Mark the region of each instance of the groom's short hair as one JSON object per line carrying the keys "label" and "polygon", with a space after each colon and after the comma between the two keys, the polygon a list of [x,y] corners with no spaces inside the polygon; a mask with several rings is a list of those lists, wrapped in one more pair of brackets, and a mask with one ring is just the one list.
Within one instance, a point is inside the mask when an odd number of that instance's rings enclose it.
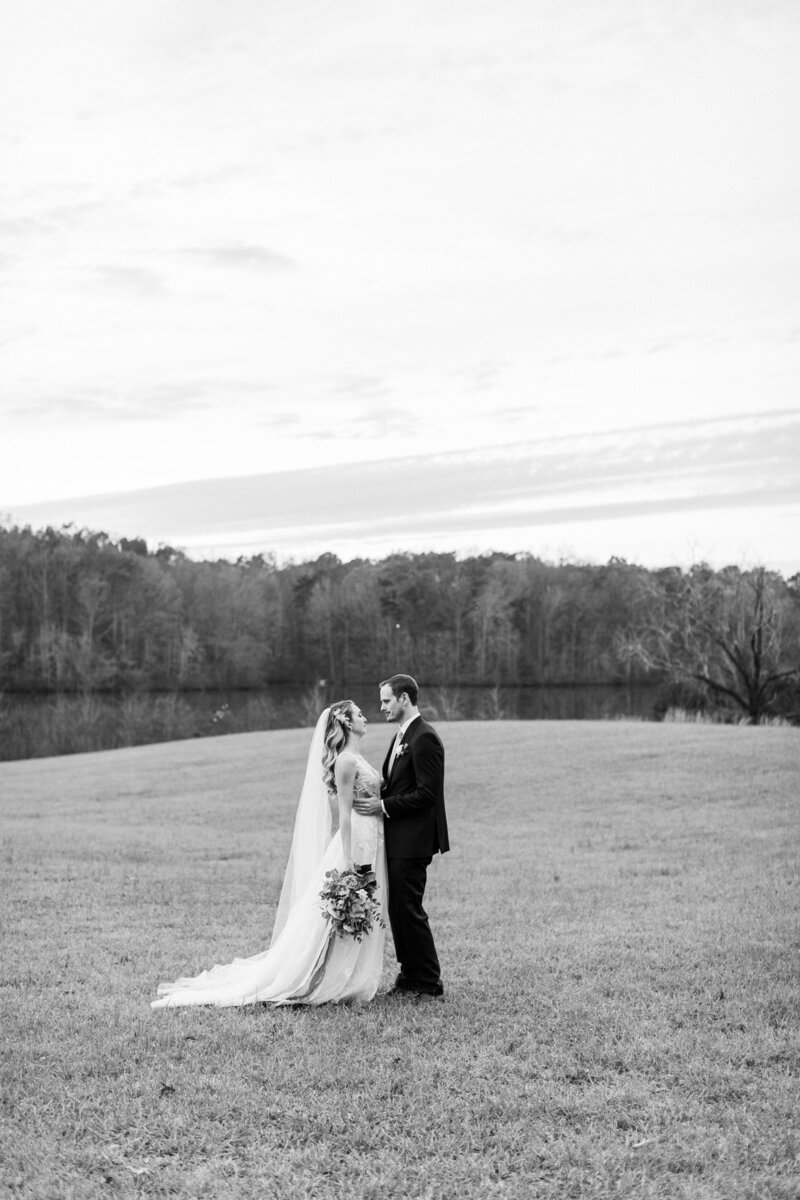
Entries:
{"label": "groom's short hair", "polygon": [[402,674],[396,674],[381,682],[380,687],[386,686],[390,687],[395,697],[399,700],[403,693],[407,694],[412,705],[416,706],[419,694],[419,688],[415,680],[410,675]]}

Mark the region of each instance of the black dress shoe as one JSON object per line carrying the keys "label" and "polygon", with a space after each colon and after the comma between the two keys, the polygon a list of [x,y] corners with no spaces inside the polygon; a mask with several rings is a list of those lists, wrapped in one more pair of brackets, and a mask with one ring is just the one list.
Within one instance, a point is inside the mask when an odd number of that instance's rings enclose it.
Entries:
{"label": "black dress shoe", "polygon": [[440,982],[432,986],[416,986],[414,989],[420,999],[444,999],[444,987]]}
{"label": "black dress shoe", "polygon": [[444,989],[441,982],[433,985],[416,983],[401,972],[396,978],[393,987],[385,994],[389,996],[408,996],[423,999],[443,999]]}

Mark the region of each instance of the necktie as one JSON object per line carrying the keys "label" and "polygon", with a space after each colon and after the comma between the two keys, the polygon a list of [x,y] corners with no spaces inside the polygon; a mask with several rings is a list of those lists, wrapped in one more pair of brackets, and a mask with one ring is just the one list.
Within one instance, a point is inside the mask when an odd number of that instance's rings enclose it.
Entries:
{"label": "necktie", "polygon": [[398,731],[391,753],[388,769],[388,774],[390,775],[392,771],[402,739],[402,731]]}

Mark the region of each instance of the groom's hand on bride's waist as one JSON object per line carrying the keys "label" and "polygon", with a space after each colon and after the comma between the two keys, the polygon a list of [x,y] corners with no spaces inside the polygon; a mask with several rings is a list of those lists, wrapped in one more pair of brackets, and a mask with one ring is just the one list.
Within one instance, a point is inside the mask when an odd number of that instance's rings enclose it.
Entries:
{"label": "groom's hand on bride's waist", "polygon": [[353,799],[353,810],[362,815],[373,816],[382,814],[383,810],[380,799],[367,797]]}

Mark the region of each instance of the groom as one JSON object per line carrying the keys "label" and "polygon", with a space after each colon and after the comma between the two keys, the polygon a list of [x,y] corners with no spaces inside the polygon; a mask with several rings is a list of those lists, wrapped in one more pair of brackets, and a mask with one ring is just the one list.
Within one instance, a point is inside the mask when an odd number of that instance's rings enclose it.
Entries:
{"label": "groom", "polygon": [[412,676],[396,674],[380,684],[380,707],[387,721],[400,726],[383,763],[381,801],[366,799],[353,802],[357,811],[368,816],[383,811],[389,887],[389,917],[400,971],[390,994],[412,994],[426,1000],[444,997],[437,953],[423,904],[427,869],[434,853],[446,853],[449,846],[444,800],[444,747],[436,731],[422,717],[417,706],[419,688]]}

